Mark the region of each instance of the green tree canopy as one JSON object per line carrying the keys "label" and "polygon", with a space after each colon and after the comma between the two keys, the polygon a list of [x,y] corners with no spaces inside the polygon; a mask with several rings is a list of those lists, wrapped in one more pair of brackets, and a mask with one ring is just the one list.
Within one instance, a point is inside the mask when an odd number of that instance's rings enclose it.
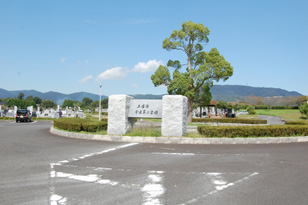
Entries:
{"label": "green tree canopy", "polygon": [[[163,41],[163,48],[168,51],[177,50],[184,52],[187,58],[187,64],[181,64],[179,60],[174,60],[176,61],[169,60],[167,66],[160,65],[156,71],[150,78],[155,86],[163,85],[168,86],[168,94],[174,94],[183,95],[188,98],[188,122],[192,122],[193,102],[200,102],[204,100],[208,102],[211,98],[210,89],[213,85],[213,82],[221,80],[226,81],[233,73],[233,68],[230,63],[226,61],[216,48],[213,48],[208,52],[203,51],[203,45],[208,42],[209,29],[202,24],[197,24],[191,21],[182,23],[182,30],[174,30],[170,36]],[[173,68],[173,73],[171,78],[169,67]],[[185,66],[185,71],[181,71],[183,66]]]}
{"label": "green tree canopy", "polygon": [[20,99],[23,99],[24,97],[24,93],[19,93],[18,97],[16,98]]}
{"label": "green tree canopy", "polygon": [[303,102],[299,108],[300,112],[304,117],[305,115],[307,119],[308,117],[308,103],[304,102],[304,104]]}
{"label": "green tree canopy", "polygon": [[216,108],[224,109],[224,110],[228,108],[229,107],[227,103],[228,102],[222,101],[218,101],[216,105],[215,104]]}
{"label": "green tree canopy", "polygon": [[7,106],[11,108],[14,108],[12,107],[16,106],[20,109],[25,109],[30,106],[36,107],[36,105],[34,101],[32,100],[23,99],[15,98],[10,98],[6,103]]}
{"label": "green tree canopy", "polygon": [[84,102],[85,106],[89,106],[93,101],[92,99],[88,97],[84,97],[82,101],[83,104]]}
{"label": "green tree canopy", "polygon": [[73,107],[71,108],[77,107],[81,104],[80,103],[79,101],[70,100],[66,99],[66,101],[65,99],[62,105],[63,109],[65,107]]}
{"label": "green tree canopy", "polygon": [[47,108],[56,108],[57,106],[57,105],[54,101],[50,100],[43,100],[41,104],[42,107]]}
{"label": "green tree canopy", "polygon": [[34,100],[36,104],[41,104],[42,103],[42,99],[38,97],[34,97],[33,100]]}
{"label": "green tree canopy", "polygon": [[105,99],[101,101],[102,110],[103,109],[107,109],[108,107],[108,98],[105,98]]}

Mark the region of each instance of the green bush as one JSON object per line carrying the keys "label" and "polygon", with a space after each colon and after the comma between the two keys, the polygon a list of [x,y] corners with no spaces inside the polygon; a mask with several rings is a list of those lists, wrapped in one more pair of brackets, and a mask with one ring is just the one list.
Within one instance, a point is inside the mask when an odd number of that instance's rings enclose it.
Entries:
{"label": "green bush", "polygon": [[0,120],[15,120],[15,117],[0,117]]}
{"label": "green bush", "polygon": [[214,123],[216,122],[221,123],[233,123],[250,124],[267,124],[267,120],[255,119],[249,119],[231,118],[194,118],[193,117],[192,122],[202,122],[207,123],[205,122]]}
{"label": "green bush", "polygon": [[299,108],[300,112],[304,117],[305,114],[307,119],[308,117],[308,103],[303,103]]}
{"label": "green bush", "polygon": [[250,116],[251,115],[255,115],[256,113],[255,108],[253,106],[249,105],[247,108],[247,110]]}
{"label": "green bush", "polygon": [[308,121],[286,121],[285,124],[288,125],[308,125]]}
{"label": "green bush", "polygon": [[82,124],[83,128],[84,131],[91,132],[95,132],[105,130],[107,130],[107,125],[106,121],[102,121],[104,122],[86,122]]}
{"label": "green bush", "polygon": [[242,137],[272,137],[295,136],[308,136],[308,126],[306,125],[271,125],[269,126],[218,126],[214,127],[208,126],[199,126],[197,127],[199,134],[200,134],[205,137],[219,137],[217,138],[225,137],[229,138]]}
{"label": "green bush", "polygon": [[78,132],[82,131],[91,132],[95,132],[103,130],[107,130],[107,121],[93,121],[85,119],[75,118],[62,118],[60,119],[54,120],[54,126],[60,129],[66,130],[69,131],[73,131]]}

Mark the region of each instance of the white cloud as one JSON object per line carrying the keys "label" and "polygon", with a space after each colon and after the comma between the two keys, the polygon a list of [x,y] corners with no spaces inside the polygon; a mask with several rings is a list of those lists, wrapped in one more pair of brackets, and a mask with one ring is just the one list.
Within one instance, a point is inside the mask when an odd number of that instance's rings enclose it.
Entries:
{"label": "white cloud", "polygon": [[85,22],[83,23],[92,24],[99,24],[99,21],[91,20],[87,19],[83,21]]}
{"label": "white cloud", "polygon": [[142,19],[130,19],[125,22],[128,24],[138,24],[151,23],[151,21],[150,20]]}
{"label": "white cloud", "polygon": [[85,63],[88,63],[88,60],[85,60]]}
{"label": "white cloud", "polygon": [[64,63],[64,61],[66,61],[68,59],[64,57],[59,60],[61,61],[59,62]]}
{"label": "white cloud", "polygon": [[134,67],[132,71],[135,72],[145,73],[155,71],[159,66],[160,65],[164,63],[162,61],[158,61],[154,59],[155,60],[151,60],[146,63],[142,62],[140,62],[136,65]]}
{"label": "white cloud", "polygon": [[133,83],[133,87],[136,88],[138,87],[138,84],[137,83]]}
{"label": "white cloud", "polygon": [[128,68],[122,67],[115,67],[110,69],[109,69],[105,71],[99,75],[98,76],[96,79],[97,80],[114,79],[122,79],[128,74],[129,70]]}
{"label": "white cloud", "polygon": [[79,81],[80,83],[84,83],[93,78],[93,76],[91,75],[87,76],[86,76],[80,80]]}

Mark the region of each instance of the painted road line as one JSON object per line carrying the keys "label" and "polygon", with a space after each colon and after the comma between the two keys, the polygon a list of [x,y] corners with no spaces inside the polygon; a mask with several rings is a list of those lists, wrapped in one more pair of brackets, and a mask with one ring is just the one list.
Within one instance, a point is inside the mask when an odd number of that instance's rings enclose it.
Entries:
{"label": "painted road line", "polygon": [[196,202],[209,196],[217,193],[221,191],[229,188],[240,183],[250,179],[250,178],[259,174],[258,172],[255,172],[251,174],[238,180],[234,182],[230,182],[228,183],[222,179],[221,174],[222,173],[215,173],[209,174],[214,176],[212,183],[214,184],[215,188],[216,189],[208,193],[206,193],[198,197],[192,199],[184,203],[183,204],[183,205],[196,203]]}
{"label": "painted road line", "polygon": [[161,201],[160,197],[165,193],[165,189],[163,185],[163,171],[148,171],[147,183],[143,186],[141,190],[142,194],[143,205],[151,205],[153,204],[158,205],[165,204]]}
{"label": "painted road line", "polygon": [[[118,185],[118,182],[115,182],[108,179],[103,179],[101,178],[97,175],[76,175],[69,173],[57,172],[55,169],[56,166],[61,166],[66,165],[71,162],[73,162],[95,156],[115,151],[132,146],[139,144],[137,143],[129,143],[131,144],[127,144],[120,146],[119,146],[101,151],[80,156],[80,157],[69,159],[71,160],[64,160],[53,163],[50,163],[50,174],[49,174],[51,179],[60,178],[66,178],[87,182],[92,182],[100,184],[108,184],[113,186]],[[67,201],[67,197],[65,197],[55,194],[55,183],[53,180],[49,180],[51,181],[50,190],[49,204],[52,205],[58,204],[65,205]],[[123,187],[127,186],[128,185],[123,185]]]}
{"label": "painted road line", "polygon": [[263,154],[247,154],[243,153],[227,154],[203,154],[187,153],[176,153],[160,152],[153,152],[149,154],[159,155],[163,155],[180,156],[213,156],[217,157],[224,156],[268,156],[270,155],[265,153]]}

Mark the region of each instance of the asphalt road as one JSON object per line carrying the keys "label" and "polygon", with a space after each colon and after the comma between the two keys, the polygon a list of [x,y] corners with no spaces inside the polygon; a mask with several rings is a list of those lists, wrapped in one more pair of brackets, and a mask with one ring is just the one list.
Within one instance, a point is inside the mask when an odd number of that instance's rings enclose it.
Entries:
{"label": "asphalt road", "polygon": [[25,205],[50,204],[156,204],[232,204],[240,205],[255,204],[286,204],[299,205],[308,204],[308,143],[257,145],[178,145],[156,144],[114,143],[109,142],[81,140],[59,137],[49,133],[50,122],[17,123],[10,121],[0,121],[0,204],[21,204]]}
{"label": "asphalt road", "polygon": [[286,123],[282,120],[282,118],[281,117],[273,116],[263,115],[259,115],[258,118],[261,119],[267,120],[267,124],[274,125],[282,125]]}

